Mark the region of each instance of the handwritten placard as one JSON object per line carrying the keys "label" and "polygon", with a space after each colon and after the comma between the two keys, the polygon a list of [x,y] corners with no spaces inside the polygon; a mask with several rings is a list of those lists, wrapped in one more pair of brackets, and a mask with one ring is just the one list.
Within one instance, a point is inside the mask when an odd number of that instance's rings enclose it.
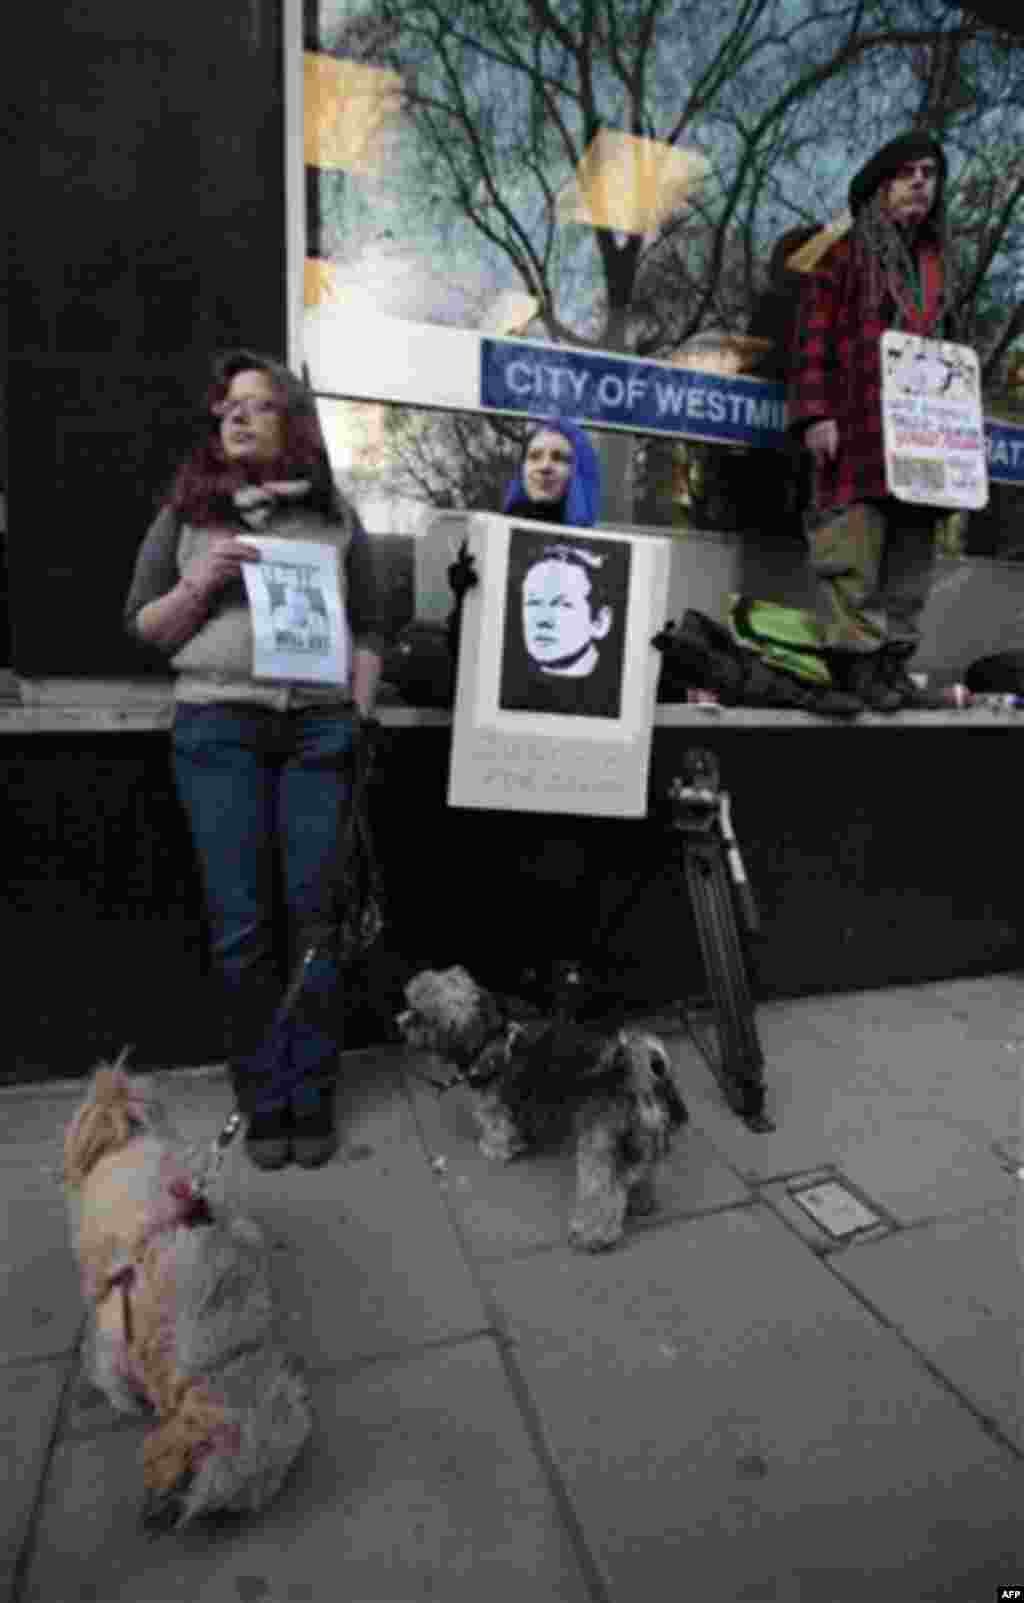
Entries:
{"label": "handwritten placard", "polygon": [[913,504],[980,510],[988,501],[987,453],[981,404],[980,370],[977,355],[970,347],[890,330],[883,333],[881,345],[883,416],[888,487],[894,497]]}

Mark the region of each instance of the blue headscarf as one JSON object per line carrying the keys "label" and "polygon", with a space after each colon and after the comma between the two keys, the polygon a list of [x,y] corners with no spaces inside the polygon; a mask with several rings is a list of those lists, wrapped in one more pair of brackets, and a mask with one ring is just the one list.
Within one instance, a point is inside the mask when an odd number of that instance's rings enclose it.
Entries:
{"label": "blue headscarf", "polygon": [[595,527],[600,513],[601,491],[599,460],[588,435],[574,423],[562,417],[539,421],[530,431],[524,445],[524,456],[530,442],[539,432],[550,431],[563,435],[572,445],[574,454],[573,469],[565,496],[559,503],[543,506],[529,500],[523,479],[522,461],[508,487],[502,510],[506,515],[519,516],[527,515],[540,520],[582,527]]}

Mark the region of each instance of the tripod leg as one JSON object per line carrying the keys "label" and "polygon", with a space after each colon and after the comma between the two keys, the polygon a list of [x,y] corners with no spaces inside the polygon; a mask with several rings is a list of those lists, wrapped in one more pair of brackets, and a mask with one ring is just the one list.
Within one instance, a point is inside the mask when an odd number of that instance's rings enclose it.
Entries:
{"label": "tripod leg", "polygon": [[723,860],[719,859],[714,874],[716,889],[714,908],[720,927],[717,945],[724,956],[724,970],[730,977],[729,991],[738,1071],[747,1085],[757,1085],[763,1104],[763,1087],[762,1074],[764,1058],[756,1027],[754,1005],[750,990],[743,944],[737,921],[733,887]]}
{"label": "tripod leg", "polygon": [[714,1009],[720,1049],[718,1072],[729,1106],[743,1118],[764,1129],[763,1053],[758,1038],[743,953],[724,858],[717,844],[710,846],[691,844],[686,853],[686,878]]}

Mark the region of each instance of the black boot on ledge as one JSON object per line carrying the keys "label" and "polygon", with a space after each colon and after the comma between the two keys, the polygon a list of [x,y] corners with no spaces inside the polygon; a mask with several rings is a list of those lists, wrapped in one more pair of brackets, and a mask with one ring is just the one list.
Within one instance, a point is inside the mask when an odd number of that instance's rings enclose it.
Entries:
{"label": "black boot on ledge", "polygon": [[888,645],[882,650],[883,666],[887,684],[902,697],[902,706],[909,710],[943,710],[948,705],[940,692],[917,686],[908,671],[908,664],[916,648],[916,644],[906,645]]}
{"label": "black boot on ledge", "polygon": [[888,676],[889,665],[882,650],[869,653],[852,655],[845,669],[843,687],[861,700],[867,709],[882,714],[893,714],[905,704],[903,694],[889,683]]}

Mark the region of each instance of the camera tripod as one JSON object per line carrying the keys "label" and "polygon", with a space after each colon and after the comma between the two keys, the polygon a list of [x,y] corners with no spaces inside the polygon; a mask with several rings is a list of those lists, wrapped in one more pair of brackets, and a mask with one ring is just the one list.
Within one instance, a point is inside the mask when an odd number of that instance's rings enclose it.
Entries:
{"label": "camera tripod", "polygon": [[[729,794],[721,789],[718,764],[711,752],[693,748],[684,753],[682,774],[672,780],[667,796],[671,811],[669,833],[672,839],[670,869],[685,879],[697,933],[709,995],[698,1000],[682,999],[677,1004],[684,1026],[718,1082],[730,1108],[754,1131],[769,1131],[775,1126],[765,1112],[764,1057],[757,1031],[748,975],[744,937],[759,933],[759,916],[731,823]],[[584,1000],[584,964],[569,961],[556,967],[553,1002],[555,1018],[573,1019]],[[636,881],[624,901],[616,910],[617,924],[648,887],[653,875]],[[589,948],[595,957],[610,931],[607,921]],[[657,872],[663,877],[666,865],[660,862]]]}
{"label": "camera tripod", "polygon": [[[721,789],[718,764],[711,753],[693,748],[684,755],[682,776],[674,778],[667,793],[672,812],[671,829],[678,841],[710,995],[710,1006],[680,1002],[680,1013],[692,1039],[721,1086],[727,1102],[751,1129],[764,1132],[775,1127],[764,1111],[764,1058],[757,1030],[748,977],[744,941],[737,920],[737,911],[748,936],[759,933],[759,915],[732,827],[729,794]],[[708,1033],[708,1011],[716,1040]]]}

